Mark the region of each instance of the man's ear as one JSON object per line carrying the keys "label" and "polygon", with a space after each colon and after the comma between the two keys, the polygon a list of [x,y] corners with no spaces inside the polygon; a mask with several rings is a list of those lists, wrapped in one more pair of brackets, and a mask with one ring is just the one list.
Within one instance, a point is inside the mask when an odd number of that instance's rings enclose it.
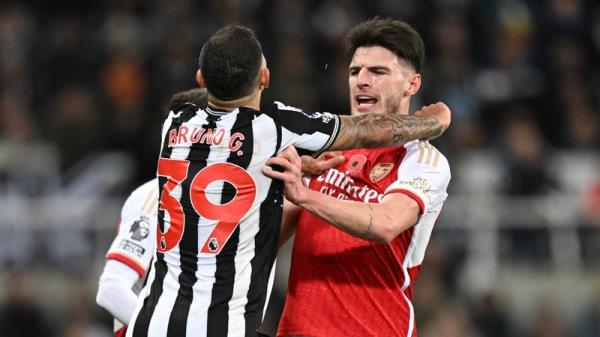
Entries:
{"label": "man's ear", "polygon": [[260,70],[259,83],[259,85],[261,89],[265,89],[269,87],[270,77],[270,72],[268,68],[264,68]]}
{"label": "man's ear", "polygon": [[199,69],[196,74],[196,80],[200,87],[205,88],[206,88],[205,82],[204,78],[200,69]]}
{"label": "man's ear", "polygon": [[415,95],[418,91],[420,89],[421,83],[421,76],[419,73],[415,73],[411,75],[410,75],[408,88],[407,89],[405,93],[406,95],[411,96]]}

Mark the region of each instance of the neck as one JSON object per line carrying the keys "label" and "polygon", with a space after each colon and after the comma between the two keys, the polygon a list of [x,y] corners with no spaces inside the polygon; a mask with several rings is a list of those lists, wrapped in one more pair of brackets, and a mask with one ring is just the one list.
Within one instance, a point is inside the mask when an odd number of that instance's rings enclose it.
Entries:
{"label": "neck", "polygon": [[221,110],[228,111],[232,111],[240,107],[247,107],[256,110],[260,110],[260,103],[261,91],[257,90],[249,95],[233,100],[229,100],[227,101],[219,99],[214,96],[208,91],[208,102],[211,107]]}
{"label": "neck", "polygon": [[383,113],[389,113],[403,115],[408,115],[409,113],[410,100],[406,100],[402,99],[399,103],[392,105],[386,106],[388,107],[383,108]]}
{"label": "neck", "polygon": [[407,115],[409,114],[409,110],[410,102],[408,101],[404,102],[403,101],[400,105],[400,114]]}

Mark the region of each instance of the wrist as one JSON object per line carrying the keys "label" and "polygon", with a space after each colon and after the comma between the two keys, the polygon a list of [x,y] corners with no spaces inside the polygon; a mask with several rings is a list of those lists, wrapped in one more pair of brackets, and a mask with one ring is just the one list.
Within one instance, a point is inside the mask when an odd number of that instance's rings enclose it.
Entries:
{"label": "wrist", "polygon": [[442,135],[445,130],[444,124],[442,120],[437,118],[433,118],[432,125],[433,123],[432,132],[432,137],[430,138],[436,138]]}
{"label": "wrist", "polygon": [[298,191],[297,196],[294,203],[298,206],[302,207],[306,207],[310,200],[310,197],[311,191],[307,186],[303,184],[303,185],[299,187]]}

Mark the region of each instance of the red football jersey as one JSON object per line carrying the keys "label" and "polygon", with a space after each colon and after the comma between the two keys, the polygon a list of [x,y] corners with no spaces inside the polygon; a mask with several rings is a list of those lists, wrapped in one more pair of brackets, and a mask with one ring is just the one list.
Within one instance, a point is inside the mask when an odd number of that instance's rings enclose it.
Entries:
{"label": "red football jersey", "polygon": [[377,203],[389,193],[404,193],[414,199],[420,206],[421,215],[416,225],[400,234],[390,244],[380,245],[350,235],[325,222],[308,211],[302,210],[297,226],[286,302],[278,330],[278,336],[324,336],[330,337],[367,336],[381,337],[390,336],[416,336],[414,310],[411,302],[413,282],[419,270],[432,229],[447,195],[446,191],[450,178],[450,172],[447,160],[441,153],[427,142],[415,141],[403,146],[369,150],[362,149],[345,151],[346,162],[310,180],[310,188],[340,199]]}

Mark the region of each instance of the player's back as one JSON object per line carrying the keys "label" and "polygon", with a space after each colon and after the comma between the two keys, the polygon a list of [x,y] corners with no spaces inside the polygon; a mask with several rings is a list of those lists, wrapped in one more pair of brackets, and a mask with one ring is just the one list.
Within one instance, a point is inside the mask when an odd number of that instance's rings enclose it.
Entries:
{"label": "player's back", "polygon": [[172,112],[163,127],[163,143],[158,165],[160,197],[157,238],[157,252],[153,270],[141,295],[143,299],[130,336],[253,336],[261,320],[269,283],[271,268],[275,258],[282,208],[282,185],[260,173],[265,161],[286,146],[293,144],[302,146],[311,153],[320,150],[332,142],[337,131],[338,118],[327,115],[309,116],[299,111],[279,111],[287,107],[280,104],[267,114],[247,108],[240,108],[230,112],[218,111],[208,108],[202,110],[190,104],[177,113]]}

